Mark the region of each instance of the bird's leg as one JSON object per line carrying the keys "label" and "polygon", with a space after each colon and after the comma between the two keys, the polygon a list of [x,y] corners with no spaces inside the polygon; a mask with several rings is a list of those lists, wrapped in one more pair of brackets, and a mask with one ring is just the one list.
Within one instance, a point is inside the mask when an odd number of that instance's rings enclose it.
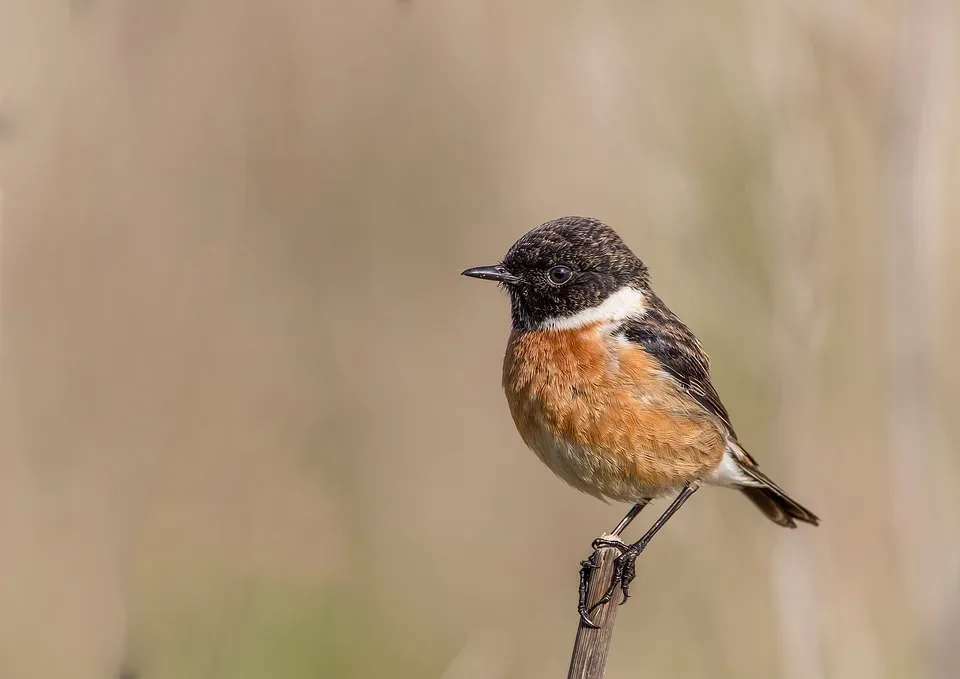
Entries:
{"label": "bird's leg", "polygon": [[[578,613],[585,624],[592,627],[597,627],[587,616],[587,598],[589,579],[592,571],[598,567],[597,560],[597,546],[595,542],[593,546],[594,551],[589,558],[581,562],[578,607]],[[619,536],[636,517],[650,502],[650,498],[645,498],[634,504],[610,535],[615,537]],[[627,547],[618,541],[609,541],[621,547]]]}
{"label": "bird's leg", "polygon": [[619,523],[611,534],[613,536],[619,536],[644,508],[648,505],[651,500],[650,498],[644,498],[633,506]]}
{"label": "bird's leg", "polygon": [[[613,577],[609,587],[605,593],[587,612],[591,611],[611,600],[618,586],[624,595],[621,605],[629,598],[629,585],[635,577],[635,562],[637,558],[654,536],[698,488],[698,484],[688,484],[680,493],[666,510],[639,540],[631,545],[626,545],[619,541],[609,540],[602,538],[595,540],[593,544],[594,548],[607,547],[612,547],[620,550],[621,554],[616,560]],[[591,622],[588,617],[582,615],[585,622]]]}

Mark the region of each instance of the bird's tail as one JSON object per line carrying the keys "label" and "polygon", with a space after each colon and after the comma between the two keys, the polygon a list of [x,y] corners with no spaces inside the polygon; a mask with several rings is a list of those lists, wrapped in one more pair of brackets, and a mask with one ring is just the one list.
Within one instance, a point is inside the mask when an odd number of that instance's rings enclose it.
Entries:
{"label": "bird's tail", "polygon": [[755,460],[736,441],[728,440],[728,449],[742,474],[741,481],[737,486],[769,519],[782,526],[795,529],[798,521],[819,526],[819,518],[809,510],[788,496],[786,492],[760,471]]}
{"label": "bird's tail", "polygon": [[739,489],[770,519],[779,525],[790,528],[797,528],[797,520],[816,526],[820,524],[817,516],[787,495],[784,491],[754,466],[743,464],[740,469],[757,485],[744,486]]}

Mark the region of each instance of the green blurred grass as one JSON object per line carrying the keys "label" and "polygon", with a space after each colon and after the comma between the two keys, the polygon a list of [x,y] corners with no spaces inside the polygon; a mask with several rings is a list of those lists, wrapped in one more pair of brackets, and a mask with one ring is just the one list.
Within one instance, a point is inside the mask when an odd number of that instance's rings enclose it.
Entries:
{"label": "green blurred grass", "polygon": [[397,643],[398,637],[373,614],[374,608],[361,592],[335,588],[319,592],[276,583],[248,582],[236,587],[234,596],[218,601],[211,600],[188,602],[166,619],[167,633],[149,645],[150,655],[130,662],[142,677],[177,677],[181,679],[316,679],[366,679],[377,676],[389,676],[403,679],[438,675],[439,668],[427,662],[425,656]]}

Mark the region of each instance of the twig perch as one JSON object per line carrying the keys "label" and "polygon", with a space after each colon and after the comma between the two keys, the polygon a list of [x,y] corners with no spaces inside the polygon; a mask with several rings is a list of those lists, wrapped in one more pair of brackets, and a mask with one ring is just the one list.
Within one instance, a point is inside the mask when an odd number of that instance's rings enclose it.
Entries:
{"label": "twig perch", "polygon": [[[602,679],[613,634],[620,596],[618,591],[610,602],[592,611],[590,616],[598,626],[596,630],[580,621],[574,646],[568,675],[568,679]],[[587,598],[588,608],[601,598],[610,584],[614,568],[614,562],[621,552],[611,547],[601,547],[597,552],[597,568],[592,572],[589,582]],[[603,536],[609,540],[618,540],[610,536]]]}

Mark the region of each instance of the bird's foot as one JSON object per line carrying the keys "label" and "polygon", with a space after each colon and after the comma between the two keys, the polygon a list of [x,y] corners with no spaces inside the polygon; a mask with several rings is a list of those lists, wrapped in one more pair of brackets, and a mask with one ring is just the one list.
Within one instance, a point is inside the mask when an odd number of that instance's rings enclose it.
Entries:
{"label": "bird's foot", "polygon": [[587,600],[589,581],[592,571],[598,569],[597,558],[597,553],[595,550],[588,559],[581,562],[579,591],[578,608],[578,612],[584,625],[596,629],[600,627],[588,617]]}
{"label": "bird's foot", "polygon": [[[632,544],[626,544],[619,540],[614,540],[603,538],[597,538],[592,544],[594,551],[590,557],[581,564],[578,611],[584,624],[592,628],[599,628],[588,615],[594,610],[610,601],[619,587],[623,595],[620,605],[626,602],[629,597],[629,586],[636,576],[635,569],[635,561],[646,545],[642,541]],[[587,603],[587,595],[589,580],[592,571],[598,568],[597,558],[598,550],[607,547],[617,549],[621,554],[614,560],[614,570],[609,587],[598,601],[588,608]]]}
{"label": "bird's foot", "polygon": [[[629,586],[636,576],[635,567],[635,561],[646,546],[642,541],[629,545],[617,540],[599,538],[593,542],[594,552],[588,560],[582,562],[581,574],[580,595],[578,611],[582,620],[588,627],[598,628],[588,614],[611,601],[618,588],[623,596],[620,605],[625,604],[629,596]],[[590,608],[586,607],[587,587],[591,571],[597,568],[597,550],[605,547],[614,548],[621,552],[614,562],[614,571],[609,586],[602,596]]]}

